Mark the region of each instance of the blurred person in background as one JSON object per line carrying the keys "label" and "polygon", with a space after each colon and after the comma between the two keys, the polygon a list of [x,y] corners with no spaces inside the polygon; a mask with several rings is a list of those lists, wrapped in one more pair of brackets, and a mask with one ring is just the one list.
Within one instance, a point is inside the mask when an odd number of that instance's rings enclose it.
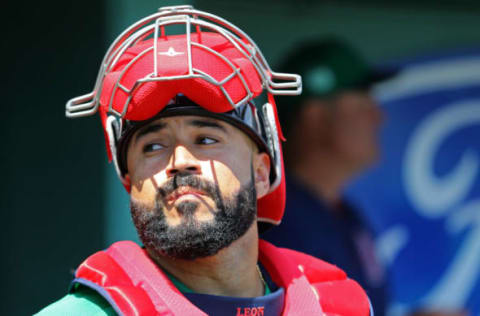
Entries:
{"label": "blurred person in background", "polygon": [[[373,68],[351,47],[343,41],[333,38],[326,38],[321,40],[307,42],[297,47],[284,61],[281,71],[299,73],[303,79],[303,94],[290,99],[280,96],[277,100],[280,122],[287,140],[284,144],[287,188],[286,212],[281,225],[267,232],[263,238],[280,246],[296,249],[335,264],[346,271],[350,277],[359,282],[368,293],[376,315],[386,315],[389,300],[387,272],[375,254],[374,232],[360,211],[344,197],[344,190],[354,177],[374,164],[379,158],[378,136],[384,115],[370,92],[372,85],[387,80],[396,74],[393,70],[381,70]],[[414,315],[447,315],[443,313],[417,311]]]}

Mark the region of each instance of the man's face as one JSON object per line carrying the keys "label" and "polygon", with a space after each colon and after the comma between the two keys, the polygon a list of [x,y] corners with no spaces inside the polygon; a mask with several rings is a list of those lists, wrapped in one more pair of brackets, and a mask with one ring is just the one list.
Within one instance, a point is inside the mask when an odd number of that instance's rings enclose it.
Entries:
{"label": "man's face", "polygon": [[[157,120],[138,130],[133,136],[128,148],[127,158],[128,172],[127,177],[131,182],[131,203],[132,215],[139,234],[146,247],[160,254],[185,259],[192,259],[213,255],[243,235],[254,222],[256,214],[256,199],[265,193],[263,181],[268,168],[268,156],[264,153],[257,153],[256,146],[244,133],[229,124],[219,120],[197,116],[177,116]],[[256,188],[260,188],[260,192],[256,193]]]}
{"label": "man's face", "polygon": [[356,91],[349,91],[339,95],[336,99],[333,128],[334,130],[333,135],[337,149],[345,160],[350,161],[360,169],[370,165],[375,162],[378,156],[378,131],[382,121],[382,113],[375,101],[368,92]]}

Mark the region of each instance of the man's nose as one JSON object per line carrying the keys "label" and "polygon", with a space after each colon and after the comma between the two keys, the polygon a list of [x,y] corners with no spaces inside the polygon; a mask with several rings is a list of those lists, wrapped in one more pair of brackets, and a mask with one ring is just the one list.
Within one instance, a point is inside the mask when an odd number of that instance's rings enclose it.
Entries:
{"label": "man's nose", "polygon": [[183,172],[195,174],[200,174],[201,168],[198,159],[191,153],[189,149],[181,145],[177,145],[174,149],[168,166],[166,170],[167,176],[171,177],[180,172],[183,173]]}

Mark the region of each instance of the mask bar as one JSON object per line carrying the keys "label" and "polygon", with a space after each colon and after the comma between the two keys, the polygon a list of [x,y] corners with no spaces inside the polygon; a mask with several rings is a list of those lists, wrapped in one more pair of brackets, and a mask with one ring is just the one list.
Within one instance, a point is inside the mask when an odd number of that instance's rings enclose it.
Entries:
{"label": "mask bar", "polygon": [[[194,24],[199,29],[203,27],[213,30],[221,34],[231,42],[240,53],[250,60],[264,83],[264,87],[271,93],[277,95],[295,95],[301,93],[301,81],[300,76],[292,74],[275,73],[271,69],[257,46],[248,35],[229,22],[217,16],[193,9],[191,6],[161,7],[158,13],[149,16],[134,24],[126,30],[113,42],[103,60],[102,65],[98,74],[93,92],[69,100],[66,105],[66,117],[78,117],[92,115],[98,110],[101,89],[106,73],[112,69],[126,49],[144,39],[157,30],[158,24],[145,26],[153,21],[163,20],[171,22],[165,24],[186,24],[189,50],[193,44],[190,38],[190,25]],[[251,96],[249,90],[246,97],[236,104],[232,102],[231,98],[221,86],[224,82],[217,82],[233,108],[244,102]],[[194,74],[191,62],[191,51],[189,51],[189,68],[192,72],[191,76],[199,76],[212,83],[215,81],[204,74]],[[247,86],[245,80],[239,72],[238,74],[244,86]],[[117,88],[127,92],[127,88],[120,85]],[[166,80],[182,79],[173,77]],[[122,113],[114,112],[121,115],[125,113],[125,108]],[[286,82],[276,82],[277,79]],[[132,90],[138,88],[136,84]],[[154,38],[159,38],[157,33]]]}

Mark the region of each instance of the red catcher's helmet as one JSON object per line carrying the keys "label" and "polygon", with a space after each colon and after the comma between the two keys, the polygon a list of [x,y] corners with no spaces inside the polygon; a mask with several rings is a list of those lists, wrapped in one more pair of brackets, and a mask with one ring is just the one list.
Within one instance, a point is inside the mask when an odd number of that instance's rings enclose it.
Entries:
{"label": "red catcher's helmet", "polygon": [[[167,112],[171,115],[183,115],[194,112],[198,115],[210,115],[231,123],[245,132],[269,155],[273,166],[270,178],[271,185],[270,192],[258,202],[258,220],[265,223],[278,224],[283,216],[285,200],[285,183],[280,142],[282,138],[273,95],[296,95],[301,93],[301,79],[298,75],[273,72],[257,46],[245,33],[229,22],[217,16],[194,9],[190,6],[161,7],[158,12],[139,21],[128,28],[112,43],[102,62],[93,92],[70,100],[66,104],[66,117],[81,117],[100,112],[105,133],[109,160],[113,159],[118,175],[128,190],[130,189],[123,176],[126,172],[120,148],[127,132],[132,127]],[[263,93],[267,95],[268,101],[259,108],[252,101]],[[178,31],[180,27],[183,33],[174,35],[168,33],[172,29]],[[192,110],[192,103],[197,109]]]}

